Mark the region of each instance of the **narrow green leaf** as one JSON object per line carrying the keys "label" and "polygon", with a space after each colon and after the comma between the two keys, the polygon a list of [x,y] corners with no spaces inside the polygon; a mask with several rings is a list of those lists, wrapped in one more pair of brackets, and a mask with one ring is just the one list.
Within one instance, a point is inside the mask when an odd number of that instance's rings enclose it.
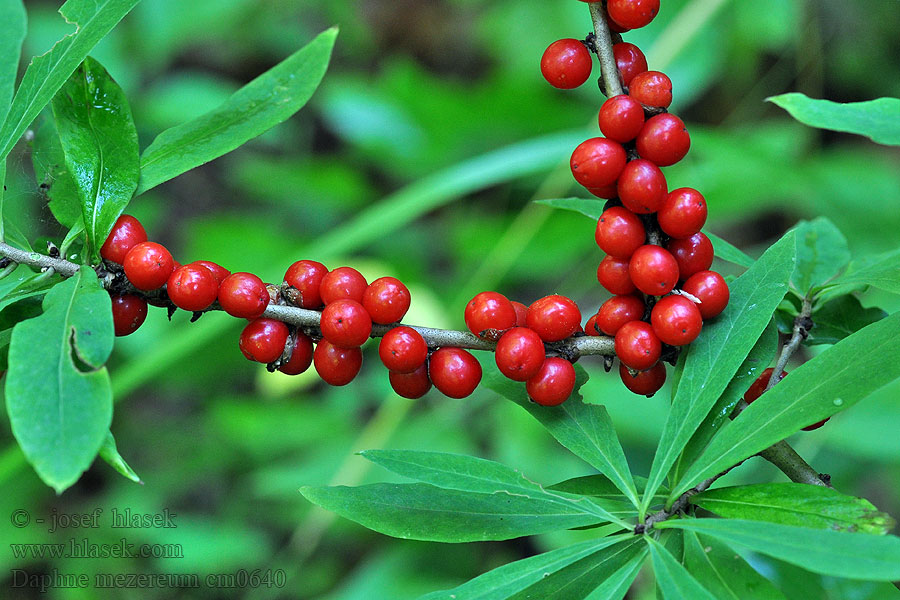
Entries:
{"label": "narrow green leaf", "polygon": [[119,454],[115,440],[111,432],[108,433],[99,451],[99,455],[111,466],[119,473],[128,479],[136,483],[143,484],[142,480]]}
{"label": "narrow green leaf", "polygon": [[794,228],[797,235],[797,263],[791,282],[801,295],[805,295],[811,290],[836,276],[849,262],[851,257],[846,238],[831,221],[824,217],[820,217],[812,221],[802,221]]}
{"label": "narrow green leaf", "polygon": [[623,600],[641,569],[648,553],[648,548],[644,545],[640,545],[638,551],[629,561],[608,577],[589,595],[584,600]]}
{"label": "narrow green leaf", "polygon": [[717,600],[714,596],[693,577],[664,546],[649,536],[644,537],[648,545],[658,586],[665,600]]}
{"label": "narrow green leaf", "polygon": [[[843,295],[833,299],[822,305],[813,312],[812,316],[814,327],[810,330],[809,335],[804,341],[805,345],[833,344],[863,328],[886,317],[887,313],[882,309],[875,307],[864,308],[857,297],[850,295]],[[791,318],[791,328],[794,322]]]}
{"label": "narrow green leaf", "polygon": [[755,261],[744,252],[722,238],[704,229],[705,235],[709,238],[713,245],[715,256],[725,261],[745,267],[750,267]]}
{"label": "narrow green leaf", "polygon": [[9,370],[6,377],[5,394],[12,431],[26,457],[43,480],[59,492],[72,485],[91,464],[107,436],[112,416],[112,395],[108,373],[103,366],[113,347],[113,326],[109,295],[99,284],[96,274],[89,267],[82,267],[78,274],[54,286],[44,297],[42,315],[17,324],[13,331],[9,352]]}
{"label": "narrow green leaf", "polygon": [[61,145],[64,151],[66,166],[74,182],[80,201],[87,239],[86,255],[94,261],[99,261],[99,250],[115,223],[134,193],[140,173],[137,134],[126,96],[98,61],[88,57],[53,98],[52,106]]}
{"label": "narrow green leaf", "polygon": [[578,390],[587,379],[587,373],[576,365],[577,379],[573,396],[559,406],[547,407],[535,404],[528,397],[523,384],[512,381],[495,372],[488,373],[484,381],[485,385],[502,396],[520,405],[539,421],[562,445],[587,462],[612,481],[634,505],[638,505],[636,487],[624,453],[610,418],[604,406],[585,403]]}
{"label": "narrow green leaf", "polygon": [[[627,501],[626,495],[606,476],[598,474],[567,479],[548,487],[547,490],[561,491],[567,493],[600,498],[608,500]],[[642,493],[647,480],[637,476],[635,480],[637,492]],[[666,499],[668,491],[663,486],[653,502],[662,502]]]}
{"label": "narrow green leaf", "polygon": [[283,122],[302,108],[311,97],[325,74],[338,31],[337,28],[331,28],[318,35],[313,41],[280,63],[241,88],[219,107],[193,120],[164,131],[144,150],[140,163],[141,177],[137,195],[189,170],[225,154]]}
{"label": "narrow green leaf", "polygon": [[855,261],[848,267],[847,272],[832,282],[831,285],[851,285],[858,284],[869,285],[890,292],[900,294],[900,248],[872,257],[867,257],[859,261]]}
{"label": "narrow green leaf", "polygon": [[32,164],[40,190],[49,198],[48,206],[58,222],[66,227],[71,227],[79,222],[83,222],[82,205],[76,185],[66,165],[66,157],[61,144],[54,119],[46,118],[36,130],[31,155]]}
{"label": "narrow green leaf", "polygon": [[832,576],[866,580],[889,581],[900,580],[900,538],[893,536],[882,536],[859,533],[852,533],[743,520],[719,519],[679,519],[655,524],[656,529],[674,528],[710,535],[730,544],[738,544],[752,550],[796,565],[813,572]]}
{"label": "narrow green leaf", "polygon": [[577,212],[582,214],[596,221],[602,215],[606,201],[594,198],[586,199],[571,197],[569,198],[537,200],[536,203],[555,208]]}
{"label": "narrow green leaf", "polygon": [[67,22],[76,25],[76,31],[62,38],[46,53],[33,59],[26,71],[15,95],[10,110],[0,131],[0,159],[5,158],[26,129],[63,85],[72,73],[100,40],[137,4],[138,0],[69,0],[58,10]]}
{"label": "narrow green leaf", "polygon": [[0,22],[3,28],[3,34],[0,38],[0,122],[4,121],[13,96],[21,53],[22,45],[26,32],[26,12],[22,0],[0,0]]}
{"label": "narrow green leaf", "polygon": [[878,143],[888,145],[900,145],[900,99],[886,97],[869,101],[849,103],[838,103],[822,99],[812,99],[801,93],[794,92],[768,98],[767,100],[783,108],[794,118],[804,124],[813,127],[863,135]]}
{"label": "narrow green leaf", "polygon": [[731,295],[728,307],[712,322],[704,326],[700,336],[688,347],[684,371],[669,413],[652,465],[642,509],[646,510],[650,498],[662,483],[664,478],[696,430],[706,417],[758,340],[771,318],[772,314],[786,293],[788,280],[794,268],[796,247],[794,233],[790,232],[770,248],[741,276],[731,284]]}
{"label": "narrow green leaf", "polygon": [[757,572],[741,557],[725,545],[712,538],[700,538],[694,531],[687,531],[684,536],[685,544],[684,566],[697,580],[717,598],[721,600],[784,600],[784,595],[768,580]]}
{"label": "narrow green leaf", "polygon": [[889,515],[880,511],[866,499],[845,495],[833,489],[796,483],[768,483],[711,489],[690,498],[690,502],[726,518],[760,521],[841,531],[860,532],[871,534],[887,534],[896,524]]}
{"label": "narrow green leaf", "polygon": [[697,483],[780,441],[804,427],[817,422],[851,406],[883,386],[900,377],[900,363],[895,359],[900,353],[900,311],[851,335],[794,370],[778,384],[755,401],[733,421],[725,425],[675,488],[670,497],[676,497]]}

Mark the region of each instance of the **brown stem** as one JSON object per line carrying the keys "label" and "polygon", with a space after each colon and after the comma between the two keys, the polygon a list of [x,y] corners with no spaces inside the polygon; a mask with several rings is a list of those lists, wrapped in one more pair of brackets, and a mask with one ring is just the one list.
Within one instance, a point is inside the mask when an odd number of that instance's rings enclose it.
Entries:
{"label": "brown stem", "polygon": [[601,68],[603,90],[607,97],[612,97],[624,93],[621,83],[616,62],[612,48],[613,44],[610,31],[606,19],[605,9],[602,2],[592,2],[588,4],[593,24],[595,36],[595,44]]}

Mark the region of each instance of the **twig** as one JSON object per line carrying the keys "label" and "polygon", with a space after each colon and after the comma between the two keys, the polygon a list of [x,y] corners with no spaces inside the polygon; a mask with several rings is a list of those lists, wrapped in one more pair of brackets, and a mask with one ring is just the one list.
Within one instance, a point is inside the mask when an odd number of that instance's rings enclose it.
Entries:
{"label": "twig", "polygon": [[619,76],[619,72],[612,48],[613,44],[606,18],[605,10],[602,2],[592,2],[588,4],[593,24],[595,36],[595,46],[600,64],[604,92],[608,98],[624,93]]}
{"label": "twig", "polygon": [[790,358],[800,345],[808,336],[808,330],[812,328],[813,324],[811,317],[812,302],[808,295],[803,298],[801,310],[794,320],[792,336],[788,342],[783,348],[772,374],[766,386],[765,391],[769,390],[783,378],[784,370]]}

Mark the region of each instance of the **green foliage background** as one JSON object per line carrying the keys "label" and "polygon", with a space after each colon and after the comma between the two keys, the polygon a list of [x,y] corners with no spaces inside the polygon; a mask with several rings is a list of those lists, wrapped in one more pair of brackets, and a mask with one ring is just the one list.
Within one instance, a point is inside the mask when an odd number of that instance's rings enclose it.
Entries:
{"label": "green foliage background", "polygon": [[[322,2],[143,0],[93,53],[129,95],[142,149],[161,131],[213,108],[239,87],[335,23],[341,27],[331,67],[309,105],[293,119],[228,155],[147,192],[127,208],[183,262],[204,258],[275,281],[290,263],[302,257],[357,266],[370,278],[394,274],[408,283],[413,295],[412,323],[461,328],[464,303],[477,291],[495,288],[524,303],[555,291],[575,298],[587,316],[606,298],[593,275],[601,254],[593,242],[593,225],[582,216],[533,204],[530,200],[585,194],[574,186],[566,164],[571,146],[596,131],[595,115],[602,97],[592,82],[573,92],[554,91],[541,79],[537,65],[545,45],[560,37],[583,37],[590,25],[584,3],[502,0]],[[37,478],[15,445],[6,416],[0,417],[0,587],[11,569],[72,572],[224,573],[254,568],[287,570],[289,597],[329,599],[407,598],[456,585],[500,564],[594,535],[570,530],[502,543],[448,545],[394,540],[313,507],[298,492],[299,486],[401,481],[353,453],[378,447],[466,453],[514,465],[545,484],[585,474],[585,464],[559,446],[534,418],[485,389],[460,402],[433,393],[416,402],[395,397],[371,344],[361,376],[349,387],[329,389],[312,374],[288,379],[244,360],[237,348],[238,322],[212,313],[194,325],[155,309],[137,335],[117,340],[110,365],[117,404],[112,426],[119,450],[145,483],[135,486],[100,461],[59,498]],[[800,218],[829,217],[847,237],[854,256],[896,248],[900,219],[900,159],[895,150],[860,137],[805,128],[764,98],[792,90],[844,102],[900,95],[900,17],[895,2],[665,0],[653,25],[625,37],[645,49],[651,68],[666,71],[674,81],[674,111],[687,121],[694,147],[684,162],[665,171],[671,187],[696,186],[710,202],[709,229],[755,256]],[[893,383],[812,433],[796,435],[790,443],[843,492],[868,498],[881,510],[900,516],[900,382]],[[178,513],[178,528],[129,531],[130,542],[183,544],[184,559],[23,561],[12,557],[5,542],[58,542],[71,536],[112,543],[122,536],[110,529],[49,534],[40,528],[11,529],[5,515],[25,507],[36,516],[90,511],[97,507]],[[581,391],[589,401],[605,403],[636,473],[647,474],[667,410],[667,389],[648,400],[631,394],[595,361],[585,360],[592,379]],[[62,235],[34,183],[29,146],[21,143],[9,158],[5,214],[27,238]],[[29,26],[24,56],[40,54],[68,30],[52,2],[28,2]],[[790,597],[847,598],[841,580],[797,575],[784,567],[773,577],[789,589],[793,580],[822,586]],[[784,478],[766,462],[755,458],[722,479],[722,485]],[[897,311],[898,298],[874,290],[862,296],[862,304]],[[231,598],[279,598],[279,590],[221,590]],[[652,578],[640,576],[632,597],[654,598]],[[46,598],[93,598],[91,590],[50,590]],[[171,598],[164,589],[120,597]],[[772,564],[756,557],[753,564],[771,575]],[[183,597],[218,597],[210,589]],[[12,590],[12,598],[29,597],[29,590]]]}

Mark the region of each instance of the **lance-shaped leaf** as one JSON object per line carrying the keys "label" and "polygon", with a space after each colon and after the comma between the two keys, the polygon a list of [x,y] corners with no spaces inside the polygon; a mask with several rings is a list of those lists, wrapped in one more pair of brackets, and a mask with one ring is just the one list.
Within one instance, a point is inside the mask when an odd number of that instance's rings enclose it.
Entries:
{"label": "lance-shaped leaf", "polygon": [[715,256],[725,261],[745,267],[749,267],[753,264],[754,260],[744,252],[722,238],[704,229],[705,234],[713,244]]}
{"label": "lance-shaped leaf", "polygon": [[868,257],[852,262],[845,273],[830,283],[834,285],[869,285],[893,293],[900,293],[900,249],[895,249],[876,256]]}
{"label": "lance-shaped leaf", "polygon": [[56,220],[61,224],[70,228],[83,221],[81,200],[73,179],[66,165],[66,160],[54,119],[47,118],[36,130],[31,154],[32,164],[40,189],[49,199],[48,205]]}
{"label": "lance-shaped leaf", "polygon": [[700,538],[695,532],[687,531],[684,536],[684,566],[698,581],[717,598],[721,600],[784,600],[784,595],[768,580],[752,568],[746,561],[727,546],[712,538]]}
{"label": "lance-shaped leaf", "polygon": [[120,474],[133,482],[143,484],[140,478],[135,472],[121,456],[118,451],[115,439],[110,431],[107,435],[99,451],[99,455]]}
{"label": "lance-shaped leaf", "polygon": [[692,600],[717,600],[714,596],[696,580],[674,556],[661,544],[651,537],[645,536],[649,549],[658,586],[664,600],[682,600],[690,598]]}
{"label": "lance-shaped leaf", "polygon": [[792,283],[801,295],[805,295],[815,287],[823,284],[837,275],[850,262],[850,254],[846,238],[831,221],[824,217],[820,217],[812,221],[801,221],[795,228],[797,236],[797,263],[792,279]]}
{"label": "lance-shaped leaf", "polygon": [[[813,312],[812,317],[814,326],[803,343],[807,345],[834,344],[870,324],[880,320],[888,316],[884,310],[876,307],[864,308],[857,297],[850,295],[841,295],[823,304]],[[783,318],[779,324],[779,329],[784,333],[792,332],[793,325],[793,318]]]}
{"label": "lance-shaped leaf", "polygon": [[572,211],[580,213],[596,221],[600,217],[603,212],[606,201],[594,198],[588,199],[569,197],[570,198],[549,199],[537,200],[536,203],[559,209]]}
{"label": "lance-shaped leaf", "polygon": [[109,295],[99,284],[96,274],[89,267],[83,267],[77,274],[53,287],[44,298],[42,315],[16,324],[12,334],[5,394],[12,430],[26,457],[43,480],[59,492],[72,485],[91,464],[107,436],[112,416],[112,395],[108,373],[103,366],[113,348],[113,325]]}
{"label": "lance-shaped leaf", "polygon": [[849,103],[839,103],[821,99],[812,99],[801,93],[794,92],[768,98],[767,100],[783,108],[794,118],[804,124],[813,127],[857,134],[867,136],[877,143],[889,145],[900,145],[900,99],[887,97],[869,101]]}

